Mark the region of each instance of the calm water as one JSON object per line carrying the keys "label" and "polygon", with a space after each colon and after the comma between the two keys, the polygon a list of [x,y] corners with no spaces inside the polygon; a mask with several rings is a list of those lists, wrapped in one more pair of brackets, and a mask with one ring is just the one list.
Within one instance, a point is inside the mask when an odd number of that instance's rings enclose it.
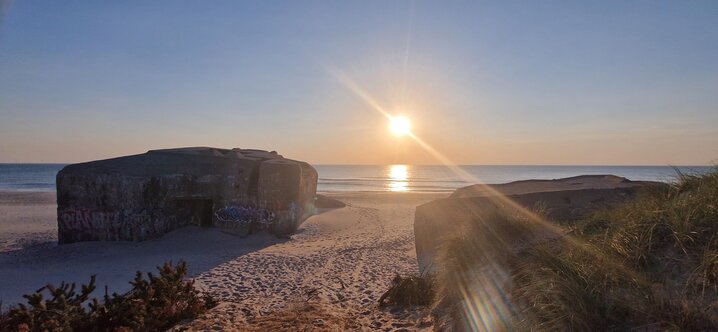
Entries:
{"label": "calm water", "polygon": [[64,164],[0,164],[0,190],[35,191],[55,191],[55,177],[58,171],[64,167]]}
{"label": "calm water", "polygon": [[[318,191],[415,191],[420,192],[443,191],[451,191],[457,188],[473,184],[479,181],[492,184],[531,179],[552,179],[582,175],[592,175],[611,174],[624,177],[633,180],[648,180],[669,182],[674,180],[676,176],[675,170],[668,166],[490,166],[482,165],[460,166],[458,172],[445,166],[427,166],[393,165],[376,166],[320,165],[316,167],[319,174]],[[695,174],[705,173],[713,169],[712,167],[690,166],[682,166],[678,168],[684,173]]]}
{"label": "calm water", "polygon": [[[461,177],[455,170],[442,166],[380,165],[376,166],[368,165],[357,166],[343,165],[318,165],[319,178],[318,191],[419,191],[423,192],[438,191],[450,191],[460,187],[475,183],[474,178],[487,183],[502,183],[519,180],[534,179],[551,179],[588,174],[611,174],[637,180],[672,181],[677,173],[669,166],[485,166],[481,165],[460,167]],[[0,190],[41,191],[55,191],[55,175],[65,165],[61,164],[0,164]],[[707,173],[713,167],[689,166],[681,166],[681,171],[688,173]]]}

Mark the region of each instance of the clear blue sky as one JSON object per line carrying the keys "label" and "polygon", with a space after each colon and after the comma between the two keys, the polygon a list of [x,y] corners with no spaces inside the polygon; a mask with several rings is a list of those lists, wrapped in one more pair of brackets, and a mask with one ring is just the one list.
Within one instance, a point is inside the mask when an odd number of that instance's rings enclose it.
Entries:
{"label": "clear blue sky", "polygon": [[393,137],[386,128],[386,119],[343,84],[337,73],[355,83],[391,114],[405,114],[414,122],[414,133],[457,164],[709,164],[718,160],[718,1],[495,1],[491,2],[399,1],[16,1],[3,3],[0,25],[0,162],[73,162],[143,152],[149,149],[182,146],[202,146],[264,148],[314,163],[437,163],[410,139]]}

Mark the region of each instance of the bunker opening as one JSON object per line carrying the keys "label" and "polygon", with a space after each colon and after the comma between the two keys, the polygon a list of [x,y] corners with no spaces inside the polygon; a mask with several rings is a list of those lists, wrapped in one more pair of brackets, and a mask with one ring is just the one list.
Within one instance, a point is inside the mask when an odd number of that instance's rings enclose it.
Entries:
{"label": "bunker opening", "polygon": [[213,212],[213,201],[210,199],[179,199],[175,201],[178,213],[178,217],[187,220],[189,224],[191,224],[203,227],[210,227],[214,226],[212,210]]}

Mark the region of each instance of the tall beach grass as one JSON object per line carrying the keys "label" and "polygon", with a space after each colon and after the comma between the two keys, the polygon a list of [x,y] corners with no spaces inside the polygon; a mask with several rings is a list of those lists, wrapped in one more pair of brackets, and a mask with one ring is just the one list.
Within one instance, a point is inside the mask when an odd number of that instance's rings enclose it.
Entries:
{"label": "tall beach grass", "polygon": [[[536,233],[525,220],[509,215],[495,215],[502,230],[467,232],[448,243],[441,260],[444,267],[439,276],[434,311],[452,316],[454,330],[479,329],[548,331],[640,330],[645,331],[695,331],[718,330],[718,171],[698,176],[678,173],[676,181],[671,186],[647,188],[634,199],[618,207],[598,212],[565,228],[566,235],[560,238],[530,243],[515,250],[509,250],[508,239],[521,239],[528,232]],[[477,239],[474,234],[488,234]]]}

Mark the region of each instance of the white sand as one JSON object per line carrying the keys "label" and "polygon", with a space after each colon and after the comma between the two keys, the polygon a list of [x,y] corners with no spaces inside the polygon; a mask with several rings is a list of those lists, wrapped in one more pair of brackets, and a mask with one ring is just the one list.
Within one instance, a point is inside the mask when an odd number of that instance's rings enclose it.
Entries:
{"label": "white sand", "polygon": [[33,244],[57,241],[55,192],[8,192],[0,191],[0,253],[12,250],[16,250]]}
{"label": "white sand", "polygon": [[[256,234],[244,239],[222,233],[217,230],[192,227],[181,229],[154,240],[142,242],[89,242],[57,246],[53,241],[21,249],[21,245],[8,246],[0,256],[0,298],[7,304],[19,301],[22,294],[35,290],[48,282],[57,283],[62,280],[78,282],[86,282],[91,274],[98,274],[99,296],[106,283],[112,291],[125,291],[136,270],[150,271],[166,260],[186,260],[199,288],[213,295],[221,304],[196,321],[182,325],[180,329],[201,330],[207,329],[238,330],[275,328],[281,325],[259,325],[263,318],[273,322],[304,305],[310,304],[317,318],[302,326],[295,324],[292,328],[331,329],[351,321],[352,328],[389,330],[430,328],[427,309],[395,310],[378,308],[377,300],[389,286],[394,274],[418,273],[414,248],[413,217],[415,206],[447,194],[366,193],[345,193],[328,195],[348,203],[347,207],[326,212],[310,218],[290,240],[282,240],[266,234]],[[21,207],[1,203],[0,233],[8,243],[24,243],[13,239],[25,237],[17,219],[24,215],[34,215],[37,220],[28,234],[51,234],[54,230],[54,201]]]}

